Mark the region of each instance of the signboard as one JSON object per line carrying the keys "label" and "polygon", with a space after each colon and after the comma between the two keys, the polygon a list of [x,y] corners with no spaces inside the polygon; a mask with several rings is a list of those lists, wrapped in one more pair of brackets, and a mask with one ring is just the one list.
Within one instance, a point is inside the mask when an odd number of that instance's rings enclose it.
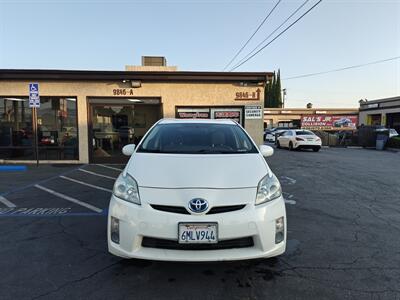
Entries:
{"label": "signboard", "polygon": [[203,119],[209,119],[210,117],[210,111],[208,108],[204,109],[200,108],[178,108],[177,111],[177,118],[188,119],[198,118]]}
{"label": "signboard", "polygon": [[260,105],[255,105],[251,106],[246,106],[245,109],[245,119],[262,119],[263,115],[262,108]]}
{"label": "signboard", "polygon": [[358,116],[354,115],[303,115],[301,118],[301,128],[305,129],[316,130],[355,130],[358,123]]}
{"label": "signboard", "polygon": [[32,108],[40,108],[40,103],[39,88],[39,84],[37,83],[30,83],[29,86],[29,107]]}
{"label": "signboard", "polygon": [[241,124],[241,114],[242,110],[240,109],[212,109],[213,115],[213,119],[231,119]]}
{"label": "signboard", "polygon": [[260,100],[261,89],[260,91],[259,87],[256,91],[250,92],[236,92],[236,95],[235,100],[240,100],[249,101]]}

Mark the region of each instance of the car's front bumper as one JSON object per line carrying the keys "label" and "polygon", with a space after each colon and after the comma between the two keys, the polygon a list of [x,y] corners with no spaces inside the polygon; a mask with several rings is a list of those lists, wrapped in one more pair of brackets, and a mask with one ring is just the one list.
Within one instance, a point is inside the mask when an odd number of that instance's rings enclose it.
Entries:
{"label": "car's front bumper", "polygon": [[[238,260],[271,257],[284,253],[286,245],[286,215],[284,201],[282,197],[267,203],[257,206],[248,204],[242,209],[237,211],[208,215],[189,215],[166,212],[155,210],[148,204],[137,205],[124,201],[112,196],[109,207],[108,226],[108,249],[112,254],[126,258],[135,258],[155,260],[180,261],[211,261]],[[254,245],[250,247],[212,250],[184,250],[144,247],[142,243],[144,237],[174,241],[178,239],[178,222],[203,222],[218,223],[218,237],[219,241],[250,237],[254,240]],[[275,220],[283,216],[285,220],[284,240],[276,245],[275,241]],[[110,221],[111,217],[119,219],[119,244],[112,242],[110,234]]]}

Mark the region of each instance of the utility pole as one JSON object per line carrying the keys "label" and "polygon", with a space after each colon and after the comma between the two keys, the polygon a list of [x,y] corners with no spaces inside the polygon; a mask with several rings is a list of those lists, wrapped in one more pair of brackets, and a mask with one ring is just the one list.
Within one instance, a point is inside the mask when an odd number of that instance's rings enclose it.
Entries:
{"label": "utility pole", "polygon": [[282,89],[283,96],[282,99],[283,100],[282,103],[282,108],[286,107],[285,106],[285,101],[287,93],[287,90],[286,89]]}

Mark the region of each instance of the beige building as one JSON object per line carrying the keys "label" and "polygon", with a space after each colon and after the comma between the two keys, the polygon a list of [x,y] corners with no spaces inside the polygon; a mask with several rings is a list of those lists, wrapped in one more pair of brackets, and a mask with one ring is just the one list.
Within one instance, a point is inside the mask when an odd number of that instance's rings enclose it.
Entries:
{"label": "beige building", "polygon": [[[197,72],[182,72],[173,67],[163,69],[154,65],[152,70],[127,66],[127,71],[81,71],[59,70],[0,70],[0,162],[34,162],[36,157],[35,144],[35,122],[37,122],[38,154],[41,162],[73,162],[77,163],[100,162],[122,162],[121,148],[127,143],[137,143],[154,123],[161,118],[231,118],[242,124],[258,145],[262,143],[263,133],[262,107],[264,102],[264,85],[272,73]],[[40,107],[35,118],[29,106],[29,83],[39,83]]]}
{"label": "beige building", "polygon": [[393,128],[400,132],[400,96],[394,97],[381,99],[364,101],[360,101],[360,111],[359,124],[370,125],[379,125],[384,126],[388,128]]}

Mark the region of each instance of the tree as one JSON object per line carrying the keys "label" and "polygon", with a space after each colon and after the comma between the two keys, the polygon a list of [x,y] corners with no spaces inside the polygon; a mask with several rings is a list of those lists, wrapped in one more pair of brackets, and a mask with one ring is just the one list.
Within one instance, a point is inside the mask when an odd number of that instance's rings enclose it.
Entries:
{"label": "tree", "polygon": [[264,107],[269,108],[281,108],[282,106],[281,82],[280,77],[280,71],[279,69],[277,75],[274,71],[274,74],[271,80],[269,80],[265,87],[264,102]]}
{"label": "tree", "polygon": [[282,108],[282,101],[281,84],[280,73],[280,69],[278,69],[277,77],[276,82],[276,92],[275,90],[276,104],[277,105],[276,107]]}

